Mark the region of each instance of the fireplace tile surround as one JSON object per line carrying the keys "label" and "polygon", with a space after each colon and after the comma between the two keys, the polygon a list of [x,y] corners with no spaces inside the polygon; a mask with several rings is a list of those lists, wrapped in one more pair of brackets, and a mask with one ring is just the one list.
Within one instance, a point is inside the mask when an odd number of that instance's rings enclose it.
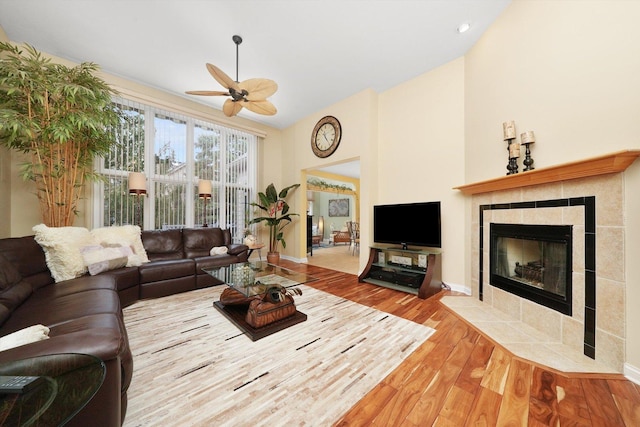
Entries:
{"label": "fireplace tile surround", "polygon": [[[609,174],[476,194],[472,197],[472,295],[481,296],[485,304],[506,314],[515,320],[529,325],[572,348],[619,372],[623,370],[625,341],[625,323],[624,226],[623,173]],[[489,230],[491,222],[516,224],[573,225],[573,316],[567,316],[502,290],[489,284]]]}
{"label": "fireplace tile surround", "polygon": [[[625,306],[626,283],[624,238],[626,234],[624,188],[624,172],[640,155],[640,149],[631,149],[517,174],[464,185],[454,188],[472,197],[471,250],[471,295],[483,312],[499,314],[513,320],[510,324],[504,323],[512,333],[514,329],[530,327],[542,333],[548,342],[542,346],[539,340],[533,347],[548,348],[550,343],[562,351],[574,349],[578,366],[590,360],[592,366],[605,366],[615,372],[623,372],[627,334]],[[516,224],[564,224],[573,226],[573,272],[573,316],[567,316],[489,285],[489,230],[491,221]],[[593,200],[591,205],[557,203],[561,200]],[[483,302],[478,299],[482,282]],[[587,348],[584,342],[593,342],[593,348]],[[504,209],[486,209],[487,205]],[[593,356],[595,360],[584,355],[585,351]],[[558,362],[563,364],[564,357],[558,357]],[[517,348],[522,347],[522,342],[517,340]]]}

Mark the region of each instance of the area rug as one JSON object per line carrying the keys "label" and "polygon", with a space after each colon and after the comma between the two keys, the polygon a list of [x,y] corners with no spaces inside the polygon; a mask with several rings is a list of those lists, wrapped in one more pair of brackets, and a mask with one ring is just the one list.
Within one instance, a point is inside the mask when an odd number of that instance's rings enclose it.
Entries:
{"label": "area rug", "polygon": [[128,392],[128,407],[124,427],[173,425],[190,426],[218,426],[331,425],[434,333],[433,329],[306,286],[301,286],[304,295],[295,297],[298,310],[308,315],[307,321],[253,342],[213,307],[225,285],[157,299],[140,301],[123,310],[134,360],[133,380]]}

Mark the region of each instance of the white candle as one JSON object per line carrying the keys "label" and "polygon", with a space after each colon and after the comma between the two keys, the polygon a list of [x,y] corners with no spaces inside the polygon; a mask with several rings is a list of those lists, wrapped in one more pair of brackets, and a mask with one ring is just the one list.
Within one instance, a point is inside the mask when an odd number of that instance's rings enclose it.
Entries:
{"label": "white candle", "polygon": [[512,139],[516,138],[515,123],[514,121],[510,121],[508,122],[504,122],[503,125],[503,130],[504,140]]}
{"label": "white candle", "polygon": [[535,136],[533,131],[528,131],[521,134],[521,144],[525,144],[534,143],[535,141]]}
{"label": "white candle", "polygon": [[509,152],[510,158],[518,158],[520,155],[520,145],[514,142],[515,143],[511,143],[509,147]]}

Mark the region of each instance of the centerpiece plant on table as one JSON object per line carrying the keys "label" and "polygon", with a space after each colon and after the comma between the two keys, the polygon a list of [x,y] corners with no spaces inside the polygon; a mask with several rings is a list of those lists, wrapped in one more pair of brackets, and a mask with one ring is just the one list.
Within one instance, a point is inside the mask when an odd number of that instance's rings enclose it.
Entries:
{"label": "centerpiece plant on table", "polygon": [[289,212],[290,207],[286,201],[289,192],[294,190],[300,186],[300,184],[295,184],[284,188],[278,193],[273,183],[270,183],[264,192],[258,192],[259,203],[252,202],[251,205],[260,209],[266,215],[257,217],[251,220],[251,224],[256,223],[264,222],[269,230],[269,250],[267,256],[268,263],[277,264],[279,261],[280,255],[278,251],[278,246],[281,242],[283,248],[286,248],[286,243],[284,239],[284,228],[292,222],[292,216],[299,216],[295,213]]}

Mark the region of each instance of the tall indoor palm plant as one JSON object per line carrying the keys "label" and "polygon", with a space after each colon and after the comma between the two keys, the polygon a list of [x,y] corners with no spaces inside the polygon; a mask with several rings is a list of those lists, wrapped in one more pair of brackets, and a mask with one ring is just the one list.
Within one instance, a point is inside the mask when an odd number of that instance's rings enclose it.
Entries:
{"label": "tall indoor palm plant", "polygon": [[93,170],[93,158],[108,153],[115,140],[110,130],[119,121],[119,115],[112,102],[112,97],[115,93],[104,81],[95,75],[98,65],[86,62],[72,68],[52,62],[31,46],[25,45],[24,52],[17,46],[7,43],[0,43],[0,144],[28,155],[29,159],[22,168],[23,179],[34,181],[43,221],[48,226],[71,226],[77,213],[77,204],[86,181],[97,178]]}
{"label": "tall indoor palm plant", "polygon": [[296,216],[299,214],[289,213],[289,206],[285,200],[289,192],[300,186],[300,184],[295,184],[287,187],[278,192],[273,183],[268,185],[264,193],[259,192],[258,197],[261,203],[251,203],[251,205],[266,213],[266,216],[257,217],[251,220],[251,223],[265,222],[265,224],[269,229],[269,246],[268,261],[271,260],[275,262],[279,259],[278,244],[281,243],[283,248],[286,248],[286,243],[283,237],[284,235],[283,230],[292,220],[292,216]]}

